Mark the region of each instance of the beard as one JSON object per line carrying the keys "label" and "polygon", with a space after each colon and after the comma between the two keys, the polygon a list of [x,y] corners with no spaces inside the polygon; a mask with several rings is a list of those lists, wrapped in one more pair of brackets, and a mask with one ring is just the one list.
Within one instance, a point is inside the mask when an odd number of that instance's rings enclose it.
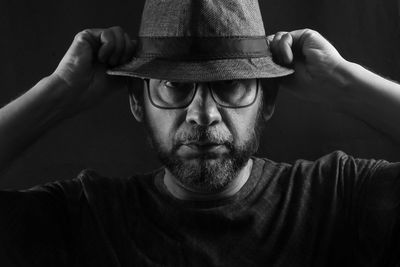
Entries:
{"label": "beard", "polygon": [[[161,141],[157,139],[146,118],[145,119],[150,144],[157,154],[160,161],[183,186],[190,189],[209,192],[220,192],[237,177],[238,174],[247,163],[251,156],[258,150],[260,135],[262,131],[262,105],[260,105],[257,115],[254,128],[247,131],[249,134],[238,144],[234,142],[233,137],[229,130],[223,126],[212,126],[190,125],[181,129],[175,134],[173,142],[172,148],[166,148]],[[180,157],[177,152],[181,146],[189,142],[208,142],[223,145],[227,148],[227,152],[222,154],[217,155],[211,152],[202,154],[197,157],[188,159]]]}

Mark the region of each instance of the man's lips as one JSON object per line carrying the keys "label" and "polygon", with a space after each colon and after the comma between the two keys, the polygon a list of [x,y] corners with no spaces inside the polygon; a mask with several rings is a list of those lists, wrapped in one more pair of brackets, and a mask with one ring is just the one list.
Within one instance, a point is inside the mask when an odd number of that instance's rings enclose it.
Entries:
{"label": "man's lips", "polygon": [[181,145],[177,151],[180,156],[187,157],[194,157],[199,156],[203,154],[215,154],[215,156],[221,155],[222,154],[228,151],[227,147],[222,143],[204,142],[186,142]]}
{"label": "man's lips", "polygon": [[215,146],[223,144],[221,143],[206,141],[194,141],[192,142],[186,142],[181,145],[196,146],[200,146],[198,147],[206,146],[204,147],[209,146]]}

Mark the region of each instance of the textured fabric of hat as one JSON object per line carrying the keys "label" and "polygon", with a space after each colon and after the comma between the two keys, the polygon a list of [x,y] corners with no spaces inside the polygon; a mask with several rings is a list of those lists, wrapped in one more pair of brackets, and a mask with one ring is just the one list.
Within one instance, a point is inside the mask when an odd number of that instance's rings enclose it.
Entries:
{"label": "textured fabric of hat", "polygon": [[279,65],[273,62],[265,32],[260,10],[257,0],[147,0],[144,7],[139,35],[137,39],[137,51],[131,62],[107,71],[110,74],[146,78],[162,79],[174,81],[206,81],[236,79],[280,77],[290,74],[294,71]]}

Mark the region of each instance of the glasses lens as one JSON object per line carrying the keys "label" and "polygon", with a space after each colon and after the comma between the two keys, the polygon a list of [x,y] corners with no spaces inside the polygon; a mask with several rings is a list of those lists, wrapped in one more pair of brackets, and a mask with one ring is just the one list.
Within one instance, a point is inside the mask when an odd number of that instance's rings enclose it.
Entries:
{"label": "glasses lens", "polygon": [[174,82],[163,80],[155,80],[151,79],[149,83],[149,87],[150,97],[153,102],[156,106],[167,108],[177,108],[182,107],[187,105],[192,101],[193,95],[195,91],[195,87],[193,83],[188,83]]}
{"label": "glasses lens", "polygon": [[243,107],[252,104],[255,100],[257,93],[257,79],[248,79],[246,80],[232,80],[215,82],[211,83],[212,90],[215,101],[222,106],[231,107]]}

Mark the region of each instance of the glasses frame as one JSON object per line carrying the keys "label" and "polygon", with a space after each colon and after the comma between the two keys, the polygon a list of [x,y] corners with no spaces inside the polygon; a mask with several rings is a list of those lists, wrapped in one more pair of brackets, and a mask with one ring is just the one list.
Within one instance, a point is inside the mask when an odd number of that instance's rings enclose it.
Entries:
{"label": "glasses frame", "polygon": [[[151,104],[156,107],[160,109],[169,109],[167,110],[174,109],[183,109],[188,107],[193,101],[197,92],[198,86],[199,83],[197,82],[194,83],[195,89],[191,100],[185,105],[177,107],[167,107],[161,106],[155,103],[152,98],[150,91],[150,79],[146,78],[143,79],[146,84],[147,88],[147,90]],[[254,98],[252,102],[248,104],[241,106],[232,106],[220,104],[216,99],[213,92],[211,84],[211,82],[206,83],[212,97],[215,103],[220,107],[232,109],[239,109],[248,107],[254,104],[258,96],[259,86],[259,80],[257,77],[256,82],[256,93]]]}

